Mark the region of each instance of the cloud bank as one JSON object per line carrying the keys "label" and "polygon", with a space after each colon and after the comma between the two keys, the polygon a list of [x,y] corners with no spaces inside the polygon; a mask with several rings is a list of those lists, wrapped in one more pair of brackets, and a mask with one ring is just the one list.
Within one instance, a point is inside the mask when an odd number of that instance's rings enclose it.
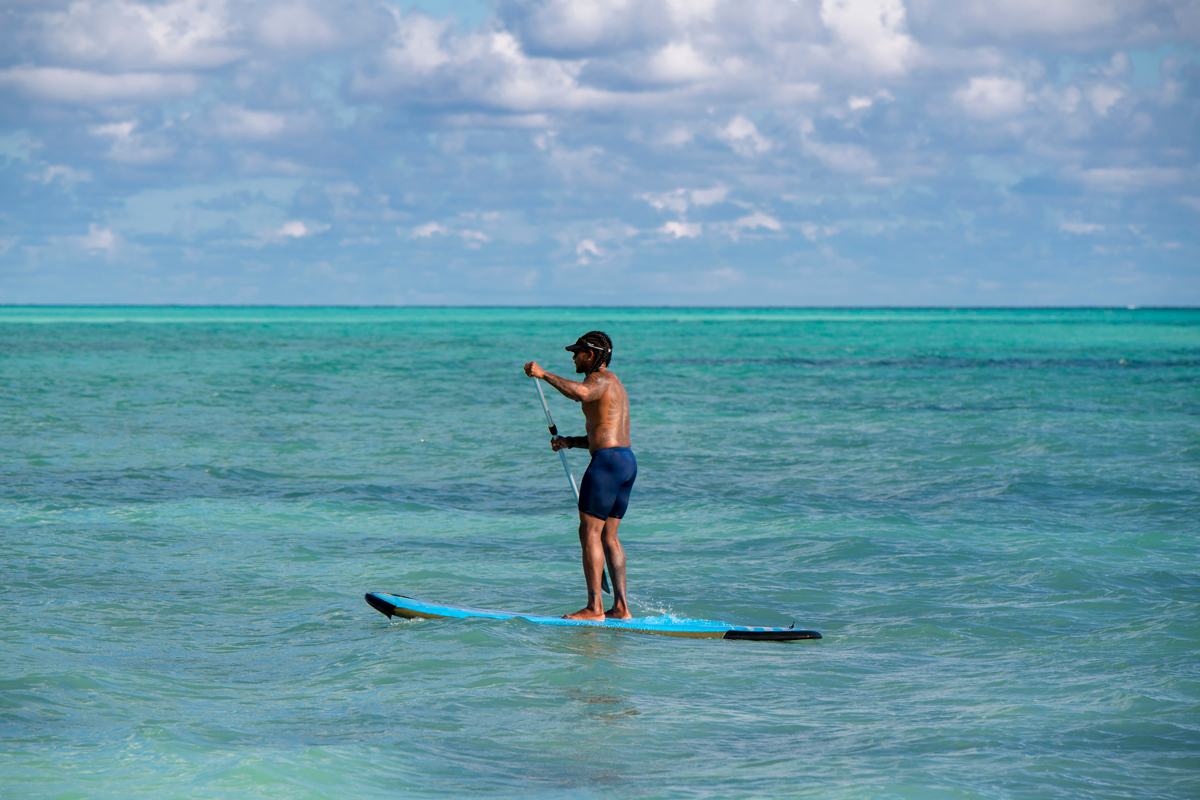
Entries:
{"label": "cloud bank", "polygon": [[441,15],[387,0],[165,0],[49,0],[6,7],[0,49],[1,302],[139,302],[552,303],[573,295],[583,267],[595,302],[753,304],[1051,304],[1200,303],[1197,183],[1200,109],[1200,10],[1185,0],[1064,0],[1056,3],[907,0],[543,0],[493,3],[478,14]]}

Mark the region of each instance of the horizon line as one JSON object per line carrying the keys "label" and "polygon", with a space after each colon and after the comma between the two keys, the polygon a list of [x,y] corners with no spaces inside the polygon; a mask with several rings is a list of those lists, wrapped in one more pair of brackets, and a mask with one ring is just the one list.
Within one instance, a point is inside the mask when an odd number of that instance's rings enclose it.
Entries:
{"label": "horizon line", "polygon": [[955,310],[1200,310],[1200,305],[1151,305],[1129,304],[1094,305],[1085,304],[1073,305],[860,305],[697,305],[671,304],[628,304],[624,305],[582,304],[577,305],[541,304],[313,304],[141,303],[0,303],[0,309],[23,308],[82,308],[204,309],[208,308],[231,309],[341,309],[352,310],[451,309],[524,310],[543,309],[574,310],[597,309],[665,310],[669,309],[692,310]]}

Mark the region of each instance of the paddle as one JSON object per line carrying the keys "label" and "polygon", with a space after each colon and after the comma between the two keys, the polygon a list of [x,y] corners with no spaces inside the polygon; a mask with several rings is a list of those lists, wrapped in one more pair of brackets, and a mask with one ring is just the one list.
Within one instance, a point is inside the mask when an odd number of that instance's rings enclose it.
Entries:
{"label": "paddle", "polygon": [[[534,381],[547,421],[550,434],[552,438],[558,435],[557,428],[553,420],[539,378]],[[564,449],[557,450],[563,467],[575,497],[577,504],[579,497],[579,491],[574,478],[570,470]],[[607,593],[611,592],[606,570],[602,574],[602,590]]]}

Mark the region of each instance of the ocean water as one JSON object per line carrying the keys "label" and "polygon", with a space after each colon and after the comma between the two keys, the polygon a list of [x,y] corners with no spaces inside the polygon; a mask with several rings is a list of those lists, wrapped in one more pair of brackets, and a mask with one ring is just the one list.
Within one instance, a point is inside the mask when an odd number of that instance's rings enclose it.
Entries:
{"label": "ocean water", "polygon": [[[915,310],[2,308],[0,317],[0,795],[7,797],[440,797],[1197,798],[1200,783],[1200,310]],[[634,611],[819,629],[823,641],[786,643],[684,640],[503,622],[391,622],[362,602],[365,590],[384,590],[439,601],[551,614],[576,609],[584,601],[572,500],[523,361],[569,373],[564,345],[589,328],[605,328],[616,342],[613,366],[629,387],[640,474],[623,528]],[[583,432],[578,408],[555,393],[548,400],[564,433]],[[572,470],[582,473],[587,454],[571,451]]]}

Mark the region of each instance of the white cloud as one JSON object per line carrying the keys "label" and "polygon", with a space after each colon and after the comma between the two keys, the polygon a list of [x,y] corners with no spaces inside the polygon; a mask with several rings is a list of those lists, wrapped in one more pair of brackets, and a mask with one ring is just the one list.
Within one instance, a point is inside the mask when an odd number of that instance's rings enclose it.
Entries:
{"label": "white cloud", "polygon": [[858,145],[847,143],[824,143],[805,135],[802,144],[804,152],[816,159],[829,169],[842,173],[863,175],[875,172],[879,164],[869,151]]}
{"label": "white cloud", "polygon": [[[412,229],[412,238],[427,239],[436,236],[457,236],[468,248],[477,249],[492,239],[482,230],[462,227],[451,227],[438,222],[427,222]],[[489,215],[469,215],[465,217],[478,217],[493,221]]]}
{"label": "white cloud", "polygon": [[338,45],[341,38],[335,25],[308,4],[292,2],[276,4],[267,9],[258,22],[258,38],[269,47],[279,50],[298,50],[307,51],[328,50]]}
{"label": "white cloud", "polygon": [[596,243],[590,239],[583,239],[576,246],[575,251],[577,258],[577,262],[582,265],[590,263],[592,259],[602,257],[602,251]]}
{"label": "white cloud", "polygon": [[735,232],[742,231],[748,231],[760,229],[776,232],[782,230],[782,226],[780,222],[772,216],[760,211],[756,211],[738,219],[733,224]]}
{"label": "white cloud", "polygon": [[1130,16],[1145,11],[1146,3],[1140,0],[1009,0],[999,3],[988,0],[957,0],[953,2],[939,2],[935,0],[909,0],[913,18],[921,23],[922,29],[957,42],[984,43],[1025,38],[1058,40],[1069,45],[1107,31],[1112,35],[1131,32],[1122,29],[1122,22]]}
{"label": "white cloud", "polygon": [[41,172],[29,177],[45,185],[58,183],[66,187],[71,187],[79,183],[87,182],[93,179],[91,171],[84,169],[76,169],[66,165],[49,165]]}
{"label": "white cloud", "polygon": [[661,211],[668,211],[681,215],[686,213],[691,206],[702,207],[711,206],[723,202],[728,195],[728,187],[718,184],[711,187],[694,189],[678,188],[667,192],[657,193],[644,193],[638,196],[655,209]]}
{"label": "white cloud", "polygon": [[829,61],[826,32],[810,3],[787,3],[777,0],[533,0],[529,2],[501,2],[502,19],[517,36],[525,53],[535,57],[551,56],[581,65],[574,77],[580,85],[608,91],[592,98],[609,106],[629,110],[701,110],[706,102],[722,102],[733,96],[769,98],[778,107],[808,101],[819,95],[820,88],[813,80],[813,66]]}
{"label": "white cloud", "polygon": [[626,222],[615,219],[593,219],[565,224],[554,237],[564,250],[560,252],[573,252],[576,265],[584,265],[611,258],[617,255],[628,253],[632,239],[640,236],[642,231]]}
{"label": "white cloud", "polygon": [[174,152],[173,146],[159,141],[153,141],[137,131],[138,123],[132,119],[118,122],[90,126],[89,131],[92,135],[109,140],[110,146],[107,157],[115,161],[134,164],[148,164],[160,162],[170,157]]}
{"label": "white cloud", "polygon": [[1113,55],[1108,64],[1100,68],[1099,72],[1107,78],[1116,79],[1123,79],[1131,75],[1132,71],[1132,62],[1129,56],[1123,52],[1118,52]]}
{"label": "white cloud", "polygon": [[310,234],[310,232],[305,224],[300,221],[287,221],[276,231],[276,235],[281,238],[302,238]]}
{"label": "white cloud", "polygon": [[312,224],[297,220],[289,220],[282,224],[273,234],[273,238],[280,240],[299,239],[318,234],[328,230],[330,226],[326,224]]}
{"label": "white cloud", "polygon": [[478,76],[468,84],[471,97],[478,102],[512,110],[529,111],[543,109],[595,108],[604,105],[604,94],[595,90],[580,86],[577,80],[578,66],[570,62],[528,58],[522,51],[516,38],[507,32],[491,32],[481,42],[475,60],[467,69],[491,70]]}
{"label": "white cloud", "polygon": [[706,189],[695,189],[691,190],[690,195],[691,202],[695,205],[700,207],[709,206],[723,202],[728,195],[728,187],[719,184]]}
{"label": "white cloud", "polygon": [[437,222],[428,222],[413,228],[412,235],[415,238],[429,238],[436,235],[446,235],[451,233],[450,229]]}
{"label": "white cloud", "polygon": [[805,222],[800,225],[801,234],[810,242],[814,242],[822,238],[826,238],[837,233],[839,229],[835,226],[821,225],[810,222]]}
{"label": "white cloud", "polygon": [[221,105],[213,110],[213,129],[216,134],[224,138],[256,140],[268,140],[277,138],[284,133],[288,126],[288,119],[286,115],[275,112],[255,110],[233,105]]}
{"label": "white cloud", "polygon": [[684,125],[674,125],[658,137],[657,141],[663,145],[673,148],[680,148],[690,143],[694,140],[695,134],[691,129]]}
{"label": "white cloud", "polygon": [[1185,178],[1184,172],[1179,168],[1159,167],[1106,167],[1085,169],[1078,172],[1078,179],[1094,188],[1111,191],[1127,191],[1164,186],[1182,182]]}
{"label": "white cloud", "polygon": [[[853,95],[848,98],[846,102],[846,107],[849,112],[859,112],[868,110],[873,107],[878,103],[887,103],[895,101],[895,96],[890,92],[886,90],[879,90],[871,95]],[[841,116],[835,112],[830,112],[836,116]]]}
{"label": "white cloud", "polygon": [[20,66],[0,70],[0,87],[8,85],[29,95],[51,101],[89,105],[99,105],[113,102],[152,101],[194,92],[199,84],[191,75],[142,72],[131,72],[112,74],[55,67]]}
{"label": "white cloud", "polygon": [[463,34],[450,29],[447,23],[434,21],[419,14],[397,16],[397,29],[390,44],[370,69],[361,70],[350,83],[354,93],[370,96],[400,96],[433,106],[469,104],[496,111],[527,113],[610,107],[612,94],[580,85],[578,78],[581,66],[575,62],[530,57],[522,50],[519,40],[509,31],[493,28]]}
{"label": "white cloud", "polygon": [[504,112],[498,115],[484,110],[483,112],[449,113],[443,116],[448,128],[461,129],[487,128],[492,129],[544,129],[553,125],[556,121],[547,113],[522,113]]}
{"label": "white cloud", "polygon": [[667,83],[688,83],[711,77],[717,74],[716,68],[688,42],[672,42],[653,54],[645,66],[644,75],[651,80]]}
{"label": "white cloud", "polygon": [[879,74],[896,75],[905,73],[918,47],[906,31],[906,11],[902,0],[821,0],[821,20],[844,49],[847,57]]}
{"label": "white cloud", "polygon": [[1063,232],[1079,235],[1087,235],[1099,233],[1104,231],[1104,226],[1099,224],[1067,221],[1060,223],[1059,227]]}
{"label": "white cloud", "polygon": [[1024,110],[1028,99],[1025,85],[1021,80],[996,76],[972,77],[967,84],[956,92],[954,96],[957,103],[970,115],[983,119],[992,119],[1014,115]]}
{"label": "white cloud", "polygon": [[314,172],[307,164],[284,157],[273,157],[266,155],[261,151],[249,150],[236,150],[234,154],[234,160],[240,173],[259,175],[282,176],[300,176]]}
{"label": "white cloud", "polygon": [[753,156],[762,154],[771,149],[772,143],[760,134],[755,124],[744,116],[737,115],[718,131],[718,137],[724,141],[739,154],[745,156]]}
{"label": "white cloud", "polygon": [[659,227],[658,231],[676,239],[695,238],[701,235],[702,227],[699,223],[689,223],[685,221],[670,221]]}
{"label": "white cloud", "polygon": [[[593,56],[622,51],[633,46],[643,46],[666,37],[673,27],[672,8],[660,0],[535,0],[527,5],[510,7],[509,18],[532,51],[569,57]],[[697,0],[688,0],[695,5],[703,5]]]}
{"label": "white cloud", "polygon": [[1125,94],[1124,90],[1119,87],[1103,84],[1091,87],[1088,91],[1088,100],[1096,114],[1102,116],[1107,115],[1112,108]]}
{"label": "white cloud", "polygon": [[689,206],[686,189],[676,189],[669,192],[659,193],[646,193],[639,196],[656,210],[673,212],[677,214],[682,214],[686,212]]}
{"label": "white cloud", "polygon": [[118,139],[128,139],[132,137],[133,133],[137,126],[137,122],[132,120],[128,120],[120,122],[110,123],[92,126],[91,131],[94,135]]}
{"label": "white cloud", "polygon": [[468,247],[477,248],[490,241],[490,237],[485,233],[479,230],[471,229],[463,229],[458,232],[459,236]]}
{"label": "white cloud", "polygon": [[92,253],[102,253],[109,256],[120,244],[120,238],[111,228],[90,224],[87,234],[79,238],[79,242],[82,248]]}
{"label": "white cloud", "polygon": [[397,30],[390,45],[384,55],[383,67],[395,73],[403,74],[428,75],[438,68],[451,63],[453,59],[451,53],[443,47],[443,38],[449,30],[449,23],[419,14],[398,18]]}
{"label": "white cloud", "polygon": [[154,4],[120,0],[75,0],[64,11],[45,15],[44,44],[52,55],[70,62],[96,65],[112,70],[211,68],[230,63],[242,56],[242,51],[231,43],[232,24],[225,0],[174,0]]}
{"label": "white cloud", "polygon": [[606,157],[605,151],[601,148],[593,145],[576,148],[569,147],[561,143],[554,132],[547,132],[534,137],[535,146],[546,155],[548,162],[561,174],[575,180],[594,180],[610,174],[613,167],[611,159]]}

